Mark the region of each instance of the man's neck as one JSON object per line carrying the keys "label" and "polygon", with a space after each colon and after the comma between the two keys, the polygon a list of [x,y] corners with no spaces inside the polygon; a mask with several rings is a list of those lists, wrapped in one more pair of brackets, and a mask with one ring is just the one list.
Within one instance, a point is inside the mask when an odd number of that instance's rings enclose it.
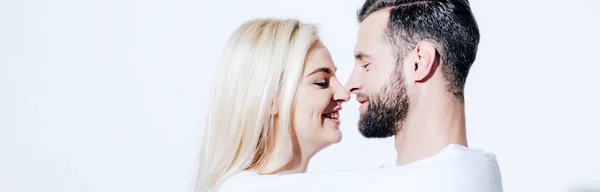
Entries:
{"label": "man's neck", "polygon": [[397,152],[397,166],[403,165],[433,156],[450,144],[455,144],[467,146],[464,104],[453,97],[448,97],[452,99],[443,100],[435,99],[420,103],[411,103],[412,108],[401,130],[396,134],[395,145]]}

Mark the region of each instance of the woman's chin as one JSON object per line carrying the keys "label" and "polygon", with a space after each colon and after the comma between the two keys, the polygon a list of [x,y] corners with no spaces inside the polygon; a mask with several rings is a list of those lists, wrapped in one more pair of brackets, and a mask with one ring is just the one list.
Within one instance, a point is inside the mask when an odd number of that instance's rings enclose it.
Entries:
{"label": "woman's chin", "polygon": [[333,131],[329,133],[328,137],[329,142],[331,142],[331,144],[339,143],[340,142],[342,138],[342,134],[340,130],[338,129],[334,129],[336,130],[331,130]]}

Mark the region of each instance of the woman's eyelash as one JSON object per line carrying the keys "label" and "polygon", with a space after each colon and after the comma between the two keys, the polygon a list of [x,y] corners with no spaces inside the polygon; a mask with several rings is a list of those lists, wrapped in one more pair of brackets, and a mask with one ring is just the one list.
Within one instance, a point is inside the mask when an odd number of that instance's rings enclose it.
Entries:
{"label": "woman's eyelash", "polygon": [[317,85],[322,88],[327,88],[329,86],[329,82],[325,81],[326,82],[318,82],[313,84]]}
{"label": "woman's eyelash", "polygon": [[371,64],[369,63],[363,65],[360,67],[365,68]]}

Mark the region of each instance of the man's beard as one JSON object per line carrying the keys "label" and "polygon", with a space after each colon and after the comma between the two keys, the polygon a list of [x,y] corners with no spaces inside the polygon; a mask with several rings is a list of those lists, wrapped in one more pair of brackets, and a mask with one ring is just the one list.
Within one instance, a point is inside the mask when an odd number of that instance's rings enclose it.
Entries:
{"label": "man's beard", "polygon": [[397,66],[390,79],[389,83],[385,85],[379,93],[367,95],[368,105],[366,112],[363,114],[361,113],[358,125],[360,133],[367,138],[384,138],[396,135],[397,132],[401,130],[404,122],[407,116],[409,105],[409,100],[407,94],[406,87],[402,73],[401,66]]}

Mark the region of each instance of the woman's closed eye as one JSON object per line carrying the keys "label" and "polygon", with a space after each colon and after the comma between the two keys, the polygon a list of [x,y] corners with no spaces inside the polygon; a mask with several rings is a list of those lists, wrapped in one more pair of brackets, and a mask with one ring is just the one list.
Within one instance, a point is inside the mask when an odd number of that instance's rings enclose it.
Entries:
{"label": "woman's closed eye", "polygon": [[329,82],[327,81],[321,81],[314,83],[314,84],[322,88],[328,88],[329,86]]}

